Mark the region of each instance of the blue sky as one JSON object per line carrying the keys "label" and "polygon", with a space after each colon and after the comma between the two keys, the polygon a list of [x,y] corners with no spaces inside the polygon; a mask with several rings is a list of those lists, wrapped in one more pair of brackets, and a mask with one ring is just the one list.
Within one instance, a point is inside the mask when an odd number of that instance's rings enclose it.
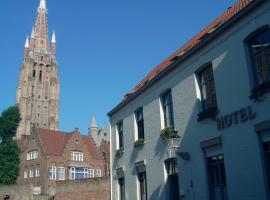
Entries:
{"label": "blue sky", "polygon": [[[186,42],[203,28],[224,12],[233,4],[235,0],[131,0],[78,0],[74,1],[68,0],[47,0],[49,16],[49,35],[55,29],[57,40],[57,58],[59,65],[59,75],[61,83],[60,124],[60,130],[71,131],[76,127],[80,128],[82,133],[87,133],[92,114],[96,116],[99,126],[108,121],[107,114],[123,97],[127,93],[152,69]],[[20,65],[23,61],[23,49],[26,37],[30,33],[35,20],[39,0],[0,0],[0,21],[1,27],[0,36],[1,40],[0,57],[0,113],[9,106],[15,104],[16,88],[18,81]]]}

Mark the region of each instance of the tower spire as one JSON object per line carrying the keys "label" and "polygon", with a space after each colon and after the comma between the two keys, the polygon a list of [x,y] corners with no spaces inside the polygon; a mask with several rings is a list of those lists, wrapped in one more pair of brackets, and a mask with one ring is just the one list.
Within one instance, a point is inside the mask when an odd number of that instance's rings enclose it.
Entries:
{"label": "tower spire", "polygon": [[56,43],[56,40],[55,31],[53,31],[51,42],[52,43]]}
{"label": "tower spire", "polygon": [[46,0],[40,0],[39,9],[43,9],[47,10],[46,5]]}
{"label": "tower spire", "polygon": [[25,44],[25,48],[29,48],[29,37],[27,36]]}
{"label": "tower spire", "polygon": [[40,3],[38,9],[36,21],[34,29],[35,49],[36,51],[43,52],[49,52],[49,46],[48,33],[47,12],[46,1],[44,0],[40,0]]}

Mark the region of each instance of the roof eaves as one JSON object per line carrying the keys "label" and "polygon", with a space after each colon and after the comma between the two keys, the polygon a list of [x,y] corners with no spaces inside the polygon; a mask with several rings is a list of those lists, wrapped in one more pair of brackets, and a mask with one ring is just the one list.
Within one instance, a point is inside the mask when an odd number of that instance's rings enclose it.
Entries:
{"label": "roof eaves", "polygon": [[233,24],[239,20],[244,16],[250,13],[251,10],[258,6],[263,2],[266,0],[255,0],[241,10],[237,12],[234,16],[219,26],[206,37],[198,43],[196,44],[183,54],[176,55],[175,57],[169,56],[173,58],[171,58],[172,63],[169,63],[169,66],[162,70],[155,76],[144,85],[143,86],[138,88],[139,89],[131,92],[133,93],[127,93],[130,95],[126,95],[123,101],[121,102],[106,115],[111,116],[120,109],[139,95],[144,91],[151,86],[158,80],[174,68],[175,65],[180,63],[182,62],[199,50],[219,35],[223,33],[229,26]]}

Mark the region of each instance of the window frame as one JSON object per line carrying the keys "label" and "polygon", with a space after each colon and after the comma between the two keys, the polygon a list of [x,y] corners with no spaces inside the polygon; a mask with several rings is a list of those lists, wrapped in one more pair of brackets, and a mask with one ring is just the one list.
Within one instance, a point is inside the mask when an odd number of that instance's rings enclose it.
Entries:
{"label": "window frame", "polygon": [[32,160],[38,159],[38,157],[39,155],[37,150],[32,150],[28,152],[27,153],[27,161]]}
{"label": "window frame", "polygon": [[74,161],[79,162],[83,162],[84,160],[84,153],[80,151],[72,151],[71,156],[71,160]]}
{"label": "window frame", "polygon": [[216,119],[216,117],[219,111],[218,112],[217,92],[216,88],[215,79],[212,61],[210,61],[201,66],[195,73],[196,80],[199,91],[200,106],[199,107],[198,121],[209,118]]}
{"label": "window frame", "polygon": [[137,175],[139,191],[139,196],[140,200],[146,200],[148,199],[147,184],[147,176],[146,171],[142,171],[144,172],[139,172]]}
{"label": "window frame", "polygon": [[35,175],[36,177],[40,177],[40,168],[36,168],[35,171]]}
{"label": "window frame", "polygon": [[123,120],[119,120],[121,121],[117,122],[116,126],[117,136],[117,144],[116,148],[119,149],[124,149],[124,138],[123,133],[124,135],[123,131],[124,133],[123,128]]}
{"label": "window frame", "polygon": [[50,167],[49,168],[49,179],[52,180],[57,180],[57,167],[56,166],[52,166]]}
{"label": "window frame", "polygon": [[102,173],[101,169],[96,169],[95,172],[95,177],[97,178],[101,178],[102,177]]}
{"label": "window frame", "polygon": [[58,167],[58,178],[57,176],[58,180],[65,180],[65,167]]}
{"label": "window frame", "polygon": [[[172,93],[171,89],[168,89],[166,90],[160,94],[160,106],[162,114],[161,115],[162,125],[161,129],[169,127],[173,128],[175,127],[174,118],[173,104]],[[164,97],[167,97],[169,102],[166,103],[166,98]],[[167,112],[168,110],[168,114]]]}
{"label": "window frame", "polygon": [[136,127],[135,132],[136,132],[135,136],[135,140],[143,139],[143,140],[145,139],[144,122],[144,118],[143,107],[139,107],[141,108],[136,109],[134,113],[135,117]]}
{"label": "window frame", "polygon": [[125,200],[125,178],[123,177],[119,178],[118,179],[118,199],[121,200]]}
{"label": "window frame", "polygon": [[[258,28],[249,34],[244,40],[244,45],[246,50],[246,54],[248,67],[249,76],[251,89],[251,93],[250,98],[252,99],[256,99],[260,96],[270,91],[270,79],[264,82],[260,83],[259,79],[258,70],[254,64],[252,60],[252,56],[254,55],[254,53],[252,54],[250,48],[250,44],[251,40],[255,38],[257,36],[266,31],[269,31],[270,33],[270,28],[269,24],[265,25],[264,25]],[[264,59],[265,61],[265,56]]]}

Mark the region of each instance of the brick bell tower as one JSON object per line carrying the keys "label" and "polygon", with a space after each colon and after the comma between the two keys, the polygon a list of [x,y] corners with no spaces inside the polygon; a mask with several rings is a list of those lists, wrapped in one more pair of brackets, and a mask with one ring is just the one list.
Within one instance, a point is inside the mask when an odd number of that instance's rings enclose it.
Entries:
{"label": "brick bell tower", "polygon": [[51,42],[49,44],[47,17],[48,13],[45,0],[40,0],[40,3],[37,12],[36,22],[32,30],[31,37],[26,39],[24,51],[24,60],[20,70],[20,77],[16,94],[16,102],[20,109],[22,119],[18,128],[16,137],[20,139],[22,135],[30,135],[30,131],[32,126],[53,130],[58,130],[59,118],[59,107],[60,85],[58,77],[58,68],[55,56],[56,52],[56,39],[55,34],[53,31]]}

